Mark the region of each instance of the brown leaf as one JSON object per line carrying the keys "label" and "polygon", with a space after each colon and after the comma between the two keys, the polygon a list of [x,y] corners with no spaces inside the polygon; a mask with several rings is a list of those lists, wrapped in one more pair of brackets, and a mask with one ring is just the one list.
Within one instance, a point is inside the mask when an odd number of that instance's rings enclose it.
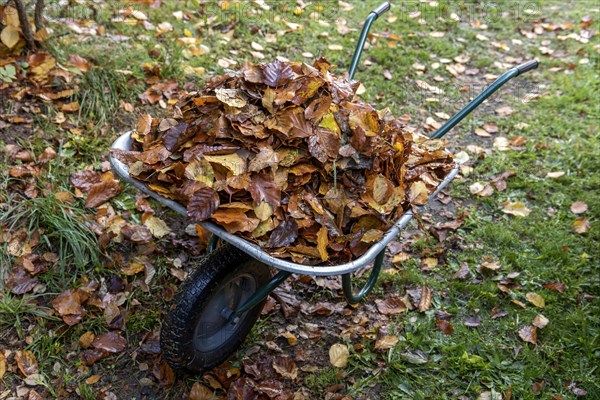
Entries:
{"label": "brown leaf", "polygon": [[81,289],[69,289],[62,293],[52,300],[52,306],[59,314],[68,325],[73,325],[81,321],[86,312],[85,308],[81,305],[88,299],[89,295]]}
{"label": "brown leaf", "polygon": [[3,379],[4,376],[6,372],[6,359],[3,353],[1,351],[0,353],[0,380]]}
{"label": "brown leaf", "polygon": [[247,189],[251,195],[255,205],[259,205],[263,201],[274,207],[279,207],[281,200],[281,191],[271,177],[265,174],[252,174],[250,184]]}
{"label": "brown leaf", "polygon": [[432,292],[430,287],[426,286],[422,286],[421,296],[420,301],[418,307],[419,312],[424,312],[428,310],[431,306],[432,300]]}
{"label": "brown leaf", "polygon": [[220,200],[217,192],[211,188],[207,187],[195,191],[187,206],[187,213],[189,218],[193,221],[198,222],[206,220],[216,211],[220,204]]}
{"label": "brown leaf", "polygon": [[85,202],[85,207],[90,208],[96,208],[117,195],[123,190],[118,180],[114,179],[113,173],[109,172],[102,176],[102,180],[98,183],[92,185]]}
{"label": "brown leaf", "polygon": [[294,380],[297,378],[298,368],[294,360],[288,357],[278,356],[274,358],[272,365],[276,372],[285,378],[290,378],[288,379]]}
{"label": "brown leaf", "polygon": [[407,309],[406,305],[400,297],[391,296],[384,300],[376,299],[375,301],[377,308],[381,314],[388,315],[392,315],[401,313],[406,311]]}
{"label": "brown leaf", "polygon": [[295,219],[289,218],[279,224],[271,233],[268,242],[266,246],[270,248],[274,248],[286,246],[294,242],[298,235],[298,225]]}
{"label": "brown leaf", "polygon": [[318,128],[314,134],[308,138],[308,148],[311,155],[322,163],[325,163],[329,160],[336,159],[339,150],[341,146],[341,142],[339,137],[336,133],[324,128]]}
{"label": "brown leaf", "polygon": [[329,256],[327,251],[328,243],[329,245],[328,235],[328,231],[326,227],[321,227],[317,234],[317,248],[319,252],[322,261],[324,262],[328,260]]}
{"label": "brown leaf", "polygon": [[398,336],[392,335],[385,335],[380,338],[377,339],[374,348],[380,350],[386,350],[391,349],[395,347],[399,340]]}
{"label": "brown leaf", "polygon": [[263,71],[264,75],[264,83],[268,86],[275,88],[281,86],[285,84],[289,81],[294,78],[295,74],[291,67],[289,65],[278,60],[272,62],[267,64],[266,65]]}
{"label": "brown leaf", "polygon": [[443,333],[447,335],[451,335],[453,332],[453,326],[449,321],[440,319],[438,319],[434,322],[436,323],[436,328]]}
{"label": "brown leaf", "polygon": [[519,336],[523,341],[528,342],[535,345],[537,344],[537,334],[536,327],[534,326],[525,326],[519,330]]}
{"label": "brown leaf", "polygon": [[89,61],[82,57],[78,55],[71,55],[69,59],[69,63],[74,66],[82,72],[88,72],[90,68],[90,64]]}
{"label": "brown leaf", "polygon": [[565,288],[565,284],[562,282],[556,281],[558,282],[552,282],[544,284],[543,287],[550,290],[556,291],[560,293],[564,293]]}
{"label": "brown leaf", "polygon": [[194,382],[194,383],[189,394],[188,400],[214,400],[214,392],[210,389],[198,382]]}
{"label": "brown leaf", "polygon": [[79,345],[83,348],[87,348],[91,346],[95,338],[96,337],[94,333],[90,331],[86,332],[80,336],[79,341]]}
{"label": "brown leaf", "polygon": [[127,343],[125,339],[118,333],[114,332],[108,332],[96,337],[93,341],[92,345],[95,349],[103,351],[109,353],[119,353],[125,350]]}
{"label": "brown leaf", "polygon": [[38,363],[36,358],[34,354],[29,350],[18,350],[15,354],[15,360],[19,369],[23,375],[27,377],[32,374],[37,374],[39,370],[38,367]]}

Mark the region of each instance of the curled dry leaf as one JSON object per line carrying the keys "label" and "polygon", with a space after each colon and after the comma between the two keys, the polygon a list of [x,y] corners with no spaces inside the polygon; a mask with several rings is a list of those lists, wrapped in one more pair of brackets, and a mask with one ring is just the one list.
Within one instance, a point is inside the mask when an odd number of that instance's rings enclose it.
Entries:
{"label": "curled dry leaf", "polygon": [[424,312],[428,310],[431,306],[432,302],[432,291],[430,287],[426,286],[422,286],[421,291],[421,295],[418,307],[419,312]]}
{"label": "curled dry leaf", "polygon": [[340,343],[336,343],[330,347],[329,352],[329,357],[331,365],[338,368],[344,368],[347,366],[349,355],[349,351],[347,346]]}
{"label": "curled dry leaf", "polygon": [[551,290],[556,291],[560,293],[564,293],[565,288],[565,284],[562,282],[556,281],[558,282],[550,282],[543,285],[544,288]]}

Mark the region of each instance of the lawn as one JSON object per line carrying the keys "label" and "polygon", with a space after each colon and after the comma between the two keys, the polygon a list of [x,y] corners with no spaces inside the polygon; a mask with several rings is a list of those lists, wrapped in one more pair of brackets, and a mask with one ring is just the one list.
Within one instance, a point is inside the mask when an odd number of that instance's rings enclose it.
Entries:
{"label": "lawn", "polygon": [[[21,50],[0,49],[0,161],[0,398],[205,399],[600,399],[600,233],[599,36],[600,7],[592,1],[471,2],[425,1],[394,2],[390,11],[375,22],[355,77],[361,81],[360,98],[407,120],[411,128],[428,135],[503,72],[534,57],[540,68],[514,79],[446,136],[462,172],[437,200],[430,203],[389,249],[381,279],[366,300],[354,308],[344,302],[339,280],[293,276],[267,302],[261,318],[241,348],[223,365],[199,375],[172,371],[161,357],[158,340],[161,322],[181,281],[203,258],[195,232],[177,216],[128,187],[117,185],[106,163],[110,144],[118,135],[133,128],[140,114],[167,115],[183,93],[201,87],[211,78],[249,63],[269,62],[278,57],[311,63],[323,55],[341,75],[349,66],[363,19],[379,4],[375,1],[160,1],[46,3],[48,37],[43,43],[46,54],[25,58]],[[88,198],[91,185],[102,183],[116,192],[109,202],[95,206]],[[330,348],[341,345],[350,350],[346,366],[337,368],[330,361]],[[431,303],[420,307],[420,298],[431,292]],[[0,8],[0,24],[7,25],[6,8]],[[153,234],[149,240],[138,239],[144,228]],[[404,306],[390,310],[393,301]]]}

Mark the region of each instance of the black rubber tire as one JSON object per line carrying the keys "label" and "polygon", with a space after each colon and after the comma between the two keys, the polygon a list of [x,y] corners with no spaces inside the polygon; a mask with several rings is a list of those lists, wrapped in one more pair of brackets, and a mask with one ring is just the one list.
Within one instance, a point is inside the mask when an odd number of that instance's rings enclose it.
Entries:
{"label": "black rubber tire", "polygon": [[[172,305],[163,322],[160,339],[162,353],[171,367],[197,372],[209,369],[218,365],[227,359],[243,341],[260,315],[264,301],[240,316],[236,324],[226,324],[224,317],[219,316],[218,310],[227,291],[226,285],[240,281],[251,288],[241,289],[237,286],[235,296],[248,297],[248,289],[253,289],[251,294],[270,279],[270,271],[268,266],[257,261],[231,245],[224,245],[209,255],[205,262],[197,267],[194,271],[184,282],[178,291]],[[206,326],[205,318],[216,322],[212,325],[224,325],[213,336],[204,342],[200,337],[204,332],[211,329],[211,325]],[[212,300],[213,305],[208,309]],[[240,289],[244,294],[239,294]],[[239,303],[244,299],[238,299]]]}

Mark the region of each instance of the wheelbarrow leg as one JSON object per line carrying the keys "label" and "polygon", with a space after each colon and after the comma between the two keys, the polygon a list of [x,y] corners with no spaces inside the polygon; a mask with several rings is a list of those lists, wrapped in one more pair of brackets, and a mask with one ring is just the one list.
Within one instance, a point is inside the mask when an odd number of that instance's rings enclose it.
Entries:
{"label": "wheelbarrow leg", "polygon": [[352,273],[342,274],[342,286],[344,295],[350,305],[357,305],[364,297],[370,293],[376,283],[382,267],[385,254],[385,248],[376,256],[371,273],[366,284],[355,294],[352,287]]}
{"label": "wheelbarrow leg", "polygon": [[291,272],[285,271],[282,270],[261,287],[257,289],[255,293],[248,298],[245,303],[241,305],[235,310],[230,310],[224,311],[230,314],[223,316],[234,322],[236,317],[251,309],[264,300],[268,295],[291,275]]}

